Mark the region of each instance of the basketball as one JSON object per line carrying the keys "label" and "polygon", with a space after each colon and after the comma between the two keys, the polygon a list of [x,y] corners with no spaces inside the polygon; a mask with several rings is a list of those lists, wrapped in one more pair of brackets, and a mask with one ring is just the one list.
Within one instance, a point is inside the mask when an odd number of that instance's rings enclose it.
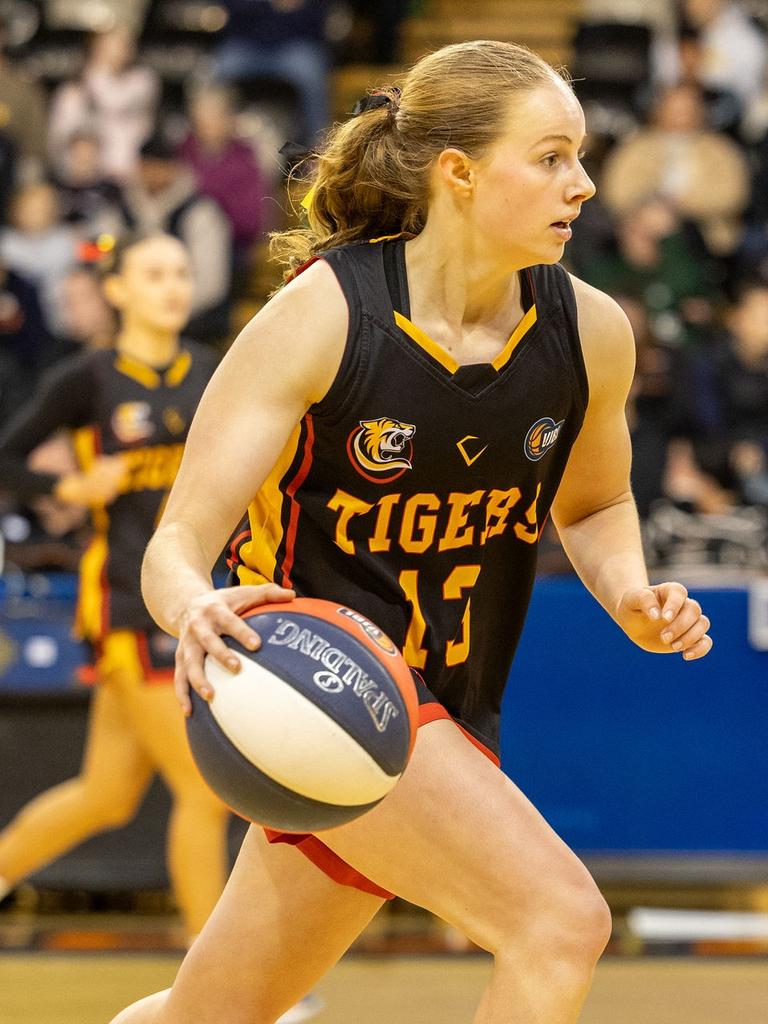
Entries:
{"label": "basketball", "polygon": [[417,698],[411,672],[394,643],[368,619],[353,610],[326,600],[299,598],[291,602],[261,606],[244,614],[244,619],[261,636],[261,648],[251,652],[230,637],[222,638],[241,660],[241,670],[233,674],[208,655],[204,668],[215,694],[209,703],[192,692],[193,713],[187,720],[189,743],[198,767],[211,788],[240,816],[270,828],[293,832],[313,832],[347,823],[372,808],[390,792],[406,767],[415,739],[417,724]]}

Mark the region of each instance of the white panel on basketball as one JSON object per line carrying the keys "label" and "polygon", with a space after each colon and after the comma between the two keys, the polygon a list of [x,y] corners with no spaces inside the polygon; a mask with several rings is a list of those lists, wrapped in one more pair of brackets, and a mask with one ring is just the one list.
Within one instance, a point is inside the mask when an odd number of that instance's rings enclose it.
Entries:
{"label": "white panel on basketball", "polygon": [[241,670],[233,675],[209,655],[205,660],[205,672],[214,689],[214,697],[209,706],[216,721],[240,753],[261,771],[283,786],[307,798],[343,806],[354,806],[373,802],[387,794],[400,776],[388,776],[369,754],[335,721],[290,685],[256,662],[238,654]]}

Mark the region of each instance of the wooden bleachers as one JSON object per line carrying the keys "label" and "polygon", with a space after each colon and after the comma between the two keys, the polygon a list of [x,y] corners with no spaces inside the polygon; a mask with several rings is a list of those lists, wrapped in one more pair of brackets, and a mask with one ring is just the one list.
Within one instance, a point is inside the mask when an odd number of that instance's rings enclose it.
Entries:
{"label": "wooden bleachers", "polygon": [[582,6],[581,0],[425,0],[423,12],[419,17],[411,18],[403,27],[403,57],[408,64],[416,60],[425,52],[452,43],[475,38],[491,38],[522,43],[529,46],[553,63],[567,63],[571,53],[571,43]]}

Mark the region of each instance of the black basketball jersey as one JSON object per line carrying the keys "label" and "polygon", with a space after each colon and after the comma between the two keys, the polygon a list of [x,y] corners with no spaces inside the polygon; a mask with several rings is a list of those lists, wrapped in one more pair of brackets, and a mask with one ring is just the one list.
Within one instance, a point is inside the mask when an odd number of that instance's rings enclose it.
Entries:
{"label": "black basketball jersey", "polygon": [[64,361],[51,372],[29,406],[8,424],[0,439],[1,485],[24,497],[51,492],[57,478],[25,470],[23,460],[39,443],[62,427],[72,429],[79,467],[85,471],[98,455],[120,454],[129,468],[123,488],[113,504],[93,511],[94,536],[81,562],[77,623],[80,636],[96,642],[110,629],[152,630],[156,628],[143,603],[140,590],[140,569],[144,551],[157,523],[162,506],[177,473],[190,422],[215,365],[214,355],[204,347],[186,343],[170,366],[162,372],[113,350],[89,352]]}
{"label": "black basketball jersey", "polygon": [[335,272],[349,306],[349,332],[341,366],[328,394],[305,415],[249,510],[249,525],[232,546],[232,567],[241,583],[271,580],[296,589],[299,594],[339,601],[366,615],[389,634],[448,711],[484,743],[496,750],[501,697],[523,624],[534,579],[538,540],[583,418],[587,401],[587,380],[578,333],[575,300],[568,274],[559,266],[536,266],[522,273],[525,315],[493,363],[462,366],[411,322],[403,239],[342,246],[321,256]]}

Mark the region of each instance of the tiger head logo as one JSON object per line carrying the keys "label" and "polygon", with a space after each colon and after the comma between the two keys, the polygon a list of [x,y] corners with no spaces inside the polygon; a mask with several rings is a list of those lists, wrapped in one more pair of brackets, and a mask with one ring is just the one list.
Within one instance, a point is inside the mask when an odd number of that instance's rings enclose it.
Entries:
{"label": "tiger head logo", "polygon": [[413,446],[411,442],[416,430],[415,425],[405,423],[386,417],[371,420],[359,421],[359,425],[351,433],[348,442],[348,453],[352,463],[361,475],[374,482],[381,483],[393,480],[412,467]]}

